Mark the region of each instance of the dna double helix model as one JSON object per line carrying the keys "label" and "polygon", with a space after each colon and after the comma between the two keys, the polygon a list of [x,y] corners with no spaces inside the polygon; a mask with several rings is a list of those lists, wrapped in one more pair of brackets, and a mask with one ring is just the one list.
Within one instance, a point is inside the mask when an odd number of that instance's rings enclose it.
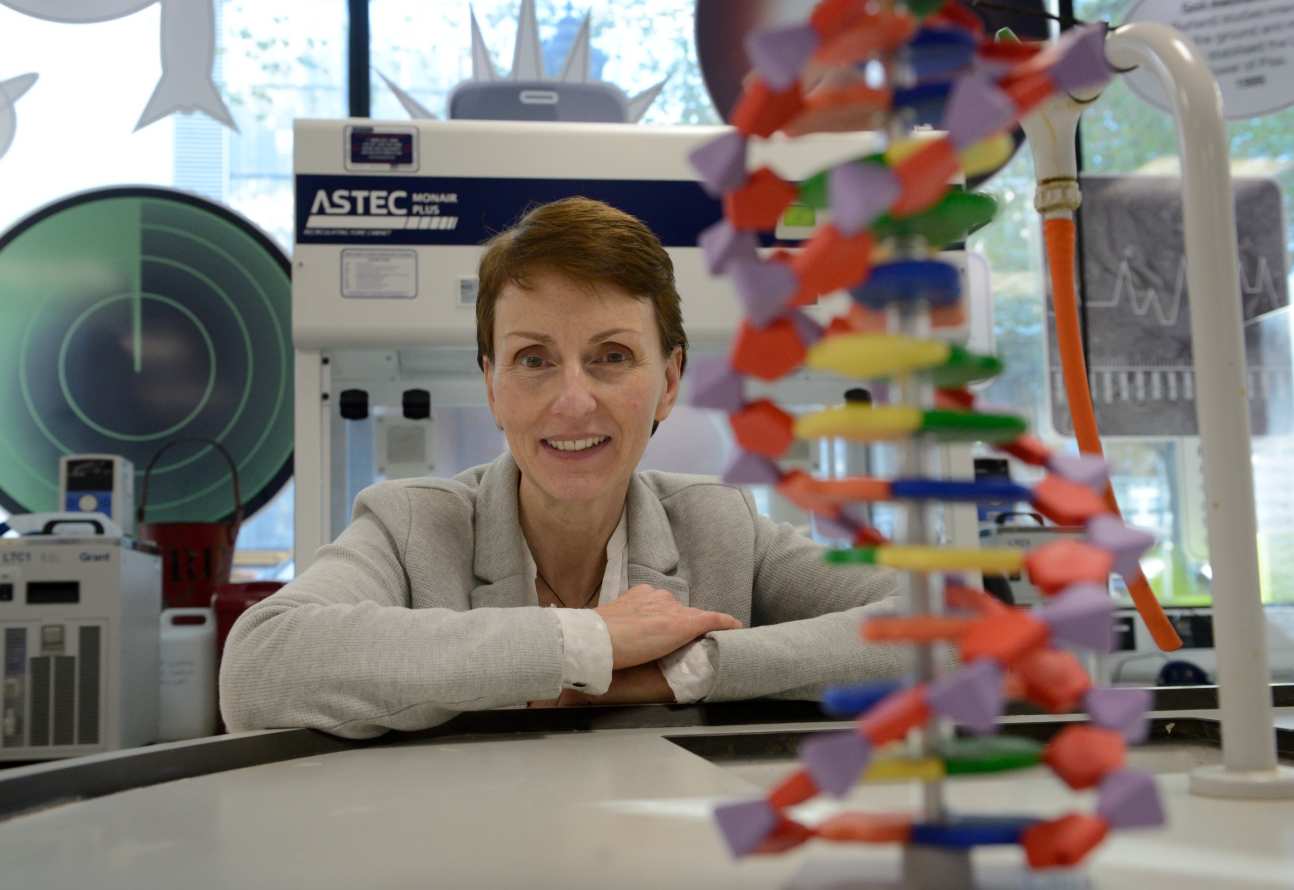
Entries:
{"label": "dna double helix model", "polygon": [[[908,0],[889,4],[848,0],[821,0],[805,23],[756,31],[746,43],[754,68],[726,132],[689,156],[705,189],[722,200],[724,217],[699,239],[710,272],[730,279],[746,315],[726,358],[693,362],[692,405],[726,412],[740,453],[724,475],[728,482],[771,486],[849,548],[827,550],[829,563],[876,565],[911,574],[908,613],[866,619],[860,634],[869,644],[913,646],[915,669],[904,682],[878,681],[827,691],[824,709],[855,724],[849,731],[819,734],[801,746],[800,767],[763,797],[718,806],[715,821],[733,856],[780,853],[812,840],[903,845],[907,886],[969,886],[969,850],[986,845],[1019,845],[1032,870],[1079,864],[1113,830],[1156,826],[1165,818],[1153,776],[1126,766],[1126,747],[1146,738],[1149,695],[1144,690],[1095,688],[1073,649],[1109,651],[1113,641],[1109,573],[1132,574],[1154,536],[1124,524],[1107,500],[1108,470],[1102,459],[1054,452],[1031,434],[1022,418],[981,404],[968,387],[1002,373],[1002,362],[937,338],[938,330],[965,321],[960,272],[937,253],[991,220],[997,203],[949,182],[1000,167],[1014,150],[1009,133],[1019,119],[1053,95],[1100,87],[1113,74],[1104,56],[1104,25],[1073,29],[1049,45],[992,38],[956,0]],[[1096,789],[1096,811],[1030,817],[949,812],[942,791],[946,778],[1023,769],[1044,763],[1071,789]],[[950,549],[932,545],[936,504],[1024,501],[1055,523],[1083,531],[1033,549]],[[751,141],[852,128],[885,133],[885,151],[849,160],[794,184],[767,167],[748,169]],[[769,398],[748,398],[749,378],[771,382],[803,369],[890,383],[894,404],[850,403],[796,416]],[[902,471],[898,478],[822,478],[778,465],[796,438],[894,442]],[[822,794],[843,797],[861,783],[895,779],[922,782],[922,813],[842,812],[811,825],[793,818],[792,809]],[[933,472],[940,443],[982,441],[1043,473],[1038,483],[940,478]],[[1086,710],[1088,723],[1068,723],[1046,743],[994,734],[1008,698],[1056,712]],[[1024,574],[1047,598],[1037,610],[1009,607],[968,583],[965,573]],[[759,250],[760,233],[772,232],[792,204],[812,208],[819,223],[799,250]],[[860,504],[891,502],[901,516],[895,541],[868,524]],[[803,308],[836,291],[849,292],[849,308],[823,328]],[[939,647],[956,653],[955,667],[940,667]]]}

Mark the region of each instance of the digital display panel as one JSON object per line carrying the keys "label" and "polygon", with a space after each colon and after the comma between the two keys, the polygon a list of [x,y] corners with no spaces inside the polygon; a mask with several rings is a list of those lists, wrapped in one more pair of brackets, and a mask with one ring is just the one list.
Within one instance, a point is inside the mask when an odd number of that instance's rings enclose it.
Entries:
{"label": "digital display panel", "polygon": [[27,591],[26,602],[31,605],[66,604],[79,603],[79,581],[32,581],[27,583]]}

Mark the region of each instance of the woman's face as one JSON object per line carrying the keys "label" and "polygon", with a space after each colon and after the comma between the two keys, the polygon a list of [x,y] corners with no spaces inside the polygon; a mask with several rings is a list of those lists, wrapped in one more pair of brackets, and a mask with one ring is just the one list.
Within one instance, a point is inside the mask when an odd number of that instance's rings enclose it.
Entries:
{"label": "woman's face", "polygon": [[679,390],[681,351],[663,357],[652,302],[633,298],[612,284],[580,285],[554,272],[531,275],[528,290],[509,283],[501,292],[495,307],[494,360],[485,360],[485,378],[489,403],[525,480],[548,499],[564,502],[585,502],[621,496],[644,451],[654,422],[664,420],[671,411]]}

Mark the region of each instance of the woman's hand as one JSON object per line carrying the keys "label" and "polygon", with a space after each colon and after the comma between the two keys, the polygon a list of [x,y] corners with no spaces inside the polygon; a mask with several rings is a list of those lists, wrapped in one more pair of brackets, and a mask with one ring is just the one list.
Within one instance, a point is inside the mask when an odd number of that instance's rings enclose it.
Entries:
{"label": "woman's hand", "polygon": [[711,612],[684,606],[670,592],[643,584],[633,587],[610,604],[595,610],[606,624],[612,644],[613,669],[617,674],[623,669],[646,664],[671,653],[690,642],[712,631],[738,629],[743,626],[740,621],[724,613]]}
{"label": "woman's hand", "polygon": [[675,699],[672,689],[668,684],[658,663],[654,661],[626,669],[614,671],[609,689],[605,694],[598,696],[585,694],[576,690],[566,689],[556,703],[558,707],[607,705],[612,704],[673,703]]}

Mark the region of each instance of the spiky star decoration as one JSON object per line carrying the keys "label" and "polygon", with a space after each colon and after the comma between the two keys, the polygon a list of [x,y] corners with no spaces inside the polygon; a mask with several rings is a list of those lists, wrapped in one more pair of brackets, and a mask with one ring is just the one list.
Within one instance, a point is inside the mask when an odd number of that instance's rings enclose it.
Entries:
{"label": "spiky star decoration", "polygon": [[[564,108],[598,109],[602,113],[594,119],[606,122],[606,109],[615,107],[619,122],[634,123],[639,121],[663,89],[668,77],[631,97],[614,84],[590,78],[590,14],[586,14],[557,79],[548,79],[544,68],[534,0],[522,0],[511,70],[506,80],[496,71],[473,9],[471,10],[472,78],[455,86],[450,95],[449,117],[488,117],[494,119],[512,119],[508,103],[528,90],[558,97],[551,104],[561,103],[563,98],[574,100],[576,91],[581,94],[581,101],[566,101]],[[436,115],[379,71],[379,75],[412,119],[436,119]],[[476,93],[472,113],[463,113],[464,98]],[[498,92],[499,103],[490,103],[481,93]],[[560,120],[586,120],[591,118],[574,116],[567,109]],[[489,114],[480,114],[482,106],[493,106]]]}

